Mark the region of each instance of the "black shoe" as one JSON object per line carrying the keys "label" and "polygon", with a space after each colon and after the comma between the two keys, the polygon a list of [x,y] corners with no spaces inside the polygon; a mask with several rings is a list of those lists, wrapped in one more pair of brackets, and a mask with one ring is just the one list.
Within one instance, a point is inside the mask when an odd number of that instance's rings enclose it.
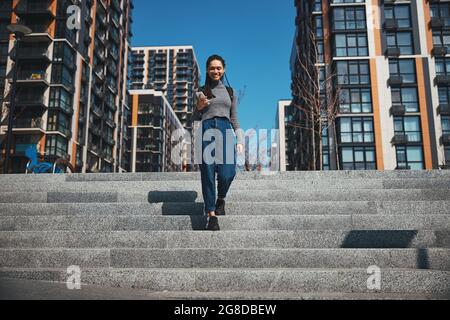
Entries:
{"label": "black shoe", "polygon": [[225,214],[225,200],[219,199],[218,199],[215,206],[216,206],[216,215],[224,216]]}
{"label": "black shoe", "polygon": [[210,218],[209,216],[209,221],[206,230],[213,231],[220,231],[219,223],[218,222],[218,218],[215,216],[211,216]]}

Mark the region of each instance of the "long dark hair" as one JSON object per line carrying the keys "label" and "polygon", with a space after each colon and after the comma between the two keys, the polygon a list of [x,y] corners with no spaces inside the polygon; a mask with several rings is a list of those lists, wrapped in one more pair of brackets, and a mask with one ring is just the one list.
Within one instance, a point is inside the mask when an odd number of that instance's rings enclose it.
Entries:
{"label": "long dark hair", "polygon": [[[216,97],[212,94],[213,80],[209,77],[208,72],[209,67],[210,63],[214,60],[219,60],[222,64],[224,69],[226,68],[226,64],[224,59],[220,56],[216,54],[210,56],[207,60],[206,65],[206,78],[204,87],[204,91],[203,91],[209,100]],[[220,80],[222,80],[224,76],[225,77],[229,87],[230,86],[225,72],[224,74]]]}

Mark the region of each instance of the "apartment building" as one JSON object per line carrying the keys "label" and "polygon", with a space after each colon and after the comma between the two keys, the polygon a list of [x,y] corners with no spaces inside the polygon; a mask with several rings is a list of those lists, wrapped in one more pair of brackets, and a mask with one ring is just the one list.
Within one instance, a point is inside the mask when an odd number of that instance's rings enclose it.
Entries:
{"label": "apartment building", "polygon": [[[130,126],[131,134],[131,172],[181,172],[186,166],[185,152],[184,137],[184,129],[180,121],[162,92],[149,89],[141,90],[130,90],[132,113],[132,121]],[[181,151],[177,153],[181,158],[176,157],[172,158],[172,154],[176,152],[176,147]]]}
{"label": "apartment building", "polygon": [[[131,89],[148,89],[162,92],[182,125],[187,131],[192,138],[191,143],[193,147],[194,140],[193,128],[194,124],[193,117],[194,92],[199,88],[200,78],[200,70],[194,50],[193,46],[149,46],[145,47],[132,47]],[[183,167],[183,171],[192,171],[196,170],[195,164],[188,164]],[[191,159],[194,159],[194,148],[192,147]],[[184,158],[189,158],[186,154]]]}
{"label": "apartment building", "polygon": [[[27,161],[23,153],[29,146],[35,146],[41,156],[55,156],[68,158],[78,172],[121,172],[130,170],[127,148],[131,143],[127,131],[132,116],[127,91],[127,69],[129,63],[133,2],[129,0],[15,0],[2,2],[2,10],[11,5],[10,19],[1,20],[2,25],[12,23],[24,24],[32,30],[32,34],[26,36],[22,41],[16,56],[13,38],[9,36],[8,47],[9,56],[6,69],[5,94],[3,109],[8,110],[9,101],[8,94],[11,85],[9,79],[14,66],[18,66],[18,76],[13,131],[10,172],[24,172]],[[78,22],[75,27],[67,23],[74,13],[67,10],[71,6],[77,6],[75,16]],[[5,139],[7,113],[2,113],[1,133]],[[2,154],[4,159],[5,147],[3,143]],[[2,27],[2,40],[6,36]]]}
{"label": "apartment building", "polygon": [[[332,92],[324,92],[323,99],[328,99],[338,92],[339,111],[336,120],[324,133],[322,159],[325,169],[364,170],[412,170],[448,168],[450,161],[450,123],[449,110],[450,88],[450,1],[442,0],[313,0],[309,1],[294,1],[297,10],[296,31],[291,59],[293,98],[294,103],[305,105],[296,89],[299,79],[293,76],[305,73],[298,60],[313,48],[316,53],[315,63],[322,69],[318,80],[333,79]],[[308,151],[295,158],[295,170],[309,170],[311,155]],[[309,130],[299,130],[296,137],[302,147],[312,144]],[[304,115],[298,110],[293,120],[299,122],[304,120]],[[309,34],[310,30],[314,33],[314,45]]]}

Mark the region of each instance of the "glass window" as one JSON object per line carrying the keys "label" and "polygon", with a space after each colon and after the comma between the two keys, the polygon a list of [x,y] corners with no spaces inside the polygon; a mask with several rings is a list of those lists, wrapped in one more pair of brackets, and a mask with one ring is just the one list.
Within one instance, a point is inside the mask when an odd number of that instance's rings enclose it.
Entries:
{"label": "glass window", "polygon": [[439,101],[440,104],[450,104],[450,87],[438,87]]}
{"label": "glass window", "polygon": [[374,135],[373,122],[372,118],[368,117],[341,117],[338,121],[338,127],[340,139],[340,143],[374,143]]}
{"label": "glass window", "polygon": [[417,116],[408,116],[402,117],[398,116],[394,118],[394,126],[395,134],[403,134],[407,135],[409,142],[422,142],[421,135],[420,118]]}
{"label": "glass window", "polygon": [[450,116],[441,116],[441,121],[443,134],[450,134]]}
{"label": "glass window", "polygon": [[436,47],[442,46],[445,47],[450,47],[450,31],[448,30],[433,30],[433,45]]}
{"label": "glass window", "polygon": [[339,149],[341,157],[340,156],[341,168],[344,170],[376,170],[375,153],[375,147],[343,147]]}
{"label": "glass window", "polygon": [[389,64],[390,75],[393,76],[402,76],[403,80],[403,83],[416,83],[416,74],[415,69],[414,60],[410,59],[390,59]]}
{"label": "glass window", "polygon": [[333,26],[334,30],[364,30],[368,27],[366,25],[365,12],[365,8],[361,6],[362,7],[335,7],[333,11]]}
{"label": "glass window", "polygon": [[407,4],[405,5],[401,5],[389,6],[385,5],[384,10],[385,18],[388,19],[395,19],[397,22],[399,28],[411,28],[412,24],[411,23],[410,10],[410,6],[411,5]]}
{"label": "glass window", "polygon": [[400,169],[423,170],[424,168],[422,146],[396,146],[397,162],[397,168]]}
{"label": "glass window", "polygon": [[445,146],[444,151],[445,149],[445,157],[446,165],[450,165],[450,146]]}
{"label": "glass window", "polygon": [[432,18],[436,18],[441,19],[441,20],[446,27],[450,26],[450,3],[446,2],[448,3],[434,3],[430,5],[430,14]]}
{"label": "glass window", "polygon": [[387,33],[387,47],[390,48],[399,48],[400,50],[400,54],[405,55],[410,55],[414,53],[413,50],[412,33],[410,32],[396,32],[394,33]]}
{"label": "glass window", "polygon": [[362,88],[352,88],[348,89],[344,88],[340,90],[340,113],[372,113],[372,107],[371,94],[370,89]]}
{"label": "glass window", "polygon": [[408,88],[402,87],[404,88],[392,88],[391,90],[392,96],[392,100],[393,104],[397,104],[404,105],[406,110],[406,112],[417,112],[419,111],[419,107],[417,93],[417,89],[415,88]]}
{"label": "glass window", "polygon": [[356,61],[337,61],[337,76],[339,84],[370,84],[369,75],[369,66],[367,61],[361,60]]}
{"label": "glass window", "polygon": [[435,61],[436,70],[436,74],[439,75],[450,75],[450,59],[446,58],[437,58]]}
{"label": "glass window", "polygon": [[367,37],[365,33],[363,34],[337,34],[335,38],[335,56],[367,56],[368,54],[367,41]]}

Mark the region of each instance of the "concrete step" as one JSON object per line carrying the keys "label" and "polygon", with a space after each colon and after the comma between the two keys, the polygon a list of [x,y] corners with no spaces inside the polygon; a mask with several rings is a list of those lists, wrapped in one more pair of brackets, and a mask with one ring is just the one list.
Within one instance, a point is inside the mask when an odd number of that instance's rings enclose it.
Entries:
{"label": "concrete step", "polygon": [[450,248],[450,230],[442,231],[420,230],[387,230],[383,231],[375,230],[314,230],[292,231],[277,230],[251,231],[243,231],[202,232],[190,231],[102,231],[38,231],[32,232],[0,231],[0,248],[138,248],[152,248],[156,249],[173,248],[215,248],[220,249],[255,248],[415,248],[438,247]]}
{"label": "concrete step", "polygon": [[[381,269],[381,290],[369,289],[367,284],[370,276],[365,269],[305,269],[293,268],[285,269],[281,268],[273,269],[131,269],[112,269],[108,268],[92,269],[82,269],[81,280],[83,284],[97,285],[109,287],[144,289],[154,292],[180,292],[194,294],[213,292],[227,295],[235,293],[245,292],[272,295],[292,293],[315,293],[326,296],[331,293],[396,294],[406,295],[417,294],[438,294],[450,298],[450,272],[446,271],[407,269]],[[1,268],[0,277],[8,279],[23,279],[53,281],[64,283],[68,280],[67,269],[13,269]]]}
{"label": "concrete step", "polygon": [[[426,179],[418,178],[410,178],[406,184],[404,179],[356,179],[352,178],[346,179],[327,179],[277,180],[235,180],[232,185],[232,189],[245,190],[311,190],[338,189],[342,190],[355,189],[450,189],[450,179],[438,178],[430,178]],[[53,181],[35,182],[21,180],[15,182],[0,184],[0,192],[33,192],[38,191],[53,192],[51,191],[72,192],[76,191],[85,192],[99,191],[106,192],[125,190],[142,191],[178,191],[193,190],[201,192],[201,181],[186,180],[150,181],[111,181],[57,182]]]}
{"label": "concrete step", "polygon": [[[310,201],[416,201],[437,201],[439,200],[446,201],[450,200],[450,191],[442,189],[432,190],[428,189],[392,190],[342,190],[337,189],[327,190],[304,190],[300,191],[296,190],[253,190],[255,191],[231,189],[227,197],[228,201],[263,202]],[[85,203],[118,202],[126,203],[133,202],[147,202],[151,203],[164,202],[203,202],[203,197],[200,191],[148,191],[134,192],[130,191],[108,192],[35,192],[31,193],[27,192],[6,192],[0,193],[0,203]]]}
{"label": "concrete step", "polygon": [[[267,215],[253,216],[249,215],[243,216],[221,216],[219,220],[221,230],[437,230],[450,230],[450,215],[390,215],[358,214],[356,215]],[[131,215],[92,215],[70,216],[0,216],[0,231],[71,231],[147,231],[180,230],[204,230],[207,223],[207,218],[203,216],[179,216]]]}
{"label": "concrete step", "polygon": [[[243,215],[336,215],[359,214],[388,214],[392,215],[399,214],[450,214],[450,201],[303,201],[281,202],[226,202],[226,216]],[[189,215],[200,216],[204,214],[204,204],[200,202],[133,203],[132,203],[115,203],[0,203],[0,216],[69,215],[165,215]]]}
{"label": "concrete step", "polygon": [[404,249],[305,249],[301,248],[287,249],[278,248],[232,249],[209,248],[205,249],[141,249],[130,248],[96,249],[70,249],[53,248],[51,249],[0,249],[0,267],[5,268],[66,268],[74,264],[82,268],[212,268],[357,268],[375,265],[381,268],[396,268],[446,270],[450,272],[450,248]]}
{"label": "concrete step", "polygon": [[257,292],[171,292],[166,291],[160,292],[154,292],[143,289],[123,288],[115,288],[90,285],[82,285],[82,290],[68,290],[66,283],[46,281],[27,280],[17,279],[1,279],[0,284],[0,300],[111,300],[224,300],[448,300],[449,296],[445,294],[431,294],[417,293],[413,294],[399,293],[324,293],[270,292],[261,293]]}
{"label": "concrete step", "polygon": [[[332,171],[321,171],[323,172],[306,171],[275,173],[266,174],[257,172],[238,172],[235,179],[238,180],[275,180],[330,179],[352,179],[356,178],[365,179],[377,179],[381,178],[385,179],[436,178],[443,178],[450,179],[450,170],[432,170],[430,171]],[[200,181],[200,172],[180,173],[169,172],[167,173],[139,173],[107,174],[108,173],[88,174],[54,175],[50,174],[34,175],[26,175],[22,174],[10,175],[0,175],[0,181],[5,183],[9,182],[28,181],[37,181],[41,182],[48,181],[110,181],[156,181],[179,180],[196,180]]]}

